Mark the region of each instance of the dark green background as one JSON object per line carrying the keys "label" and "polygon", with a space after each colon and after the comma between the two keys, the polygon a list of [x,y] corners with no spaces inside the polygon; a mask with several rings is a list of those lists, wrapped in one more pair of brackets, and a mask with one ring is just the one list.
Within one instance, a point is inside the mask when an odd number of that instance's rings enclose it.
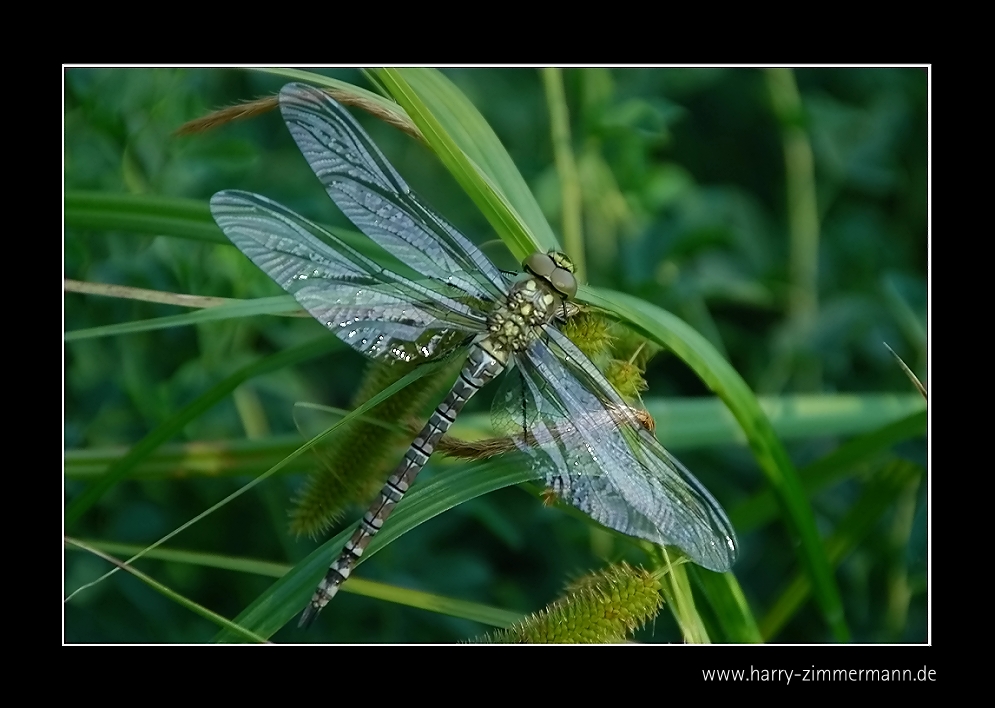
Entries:
{"label": "dark green background", "polygon": [[[810,139],[815,161],[820,233],[817,320],[803,337],[788,324],[789,250],[783,134],[762,69],[661,69],[565,70],[574,151],[582,174],[589,282],[635,294],[677,314],[712,340],[757,394],[909,392],[911,384],[882,345],[886,341],[924,379],[926,346],[928,177],[927,71],[906,69],[798,69],[794,74],[805,110],[793,118]],[[263,193],[320,222],[348,226],[321,189],[275,112],[197,136],[175,137],[176,127],[217,107],[279,91],[281,78],[237,70],[67,69],[65,73],[65,189],[207,199],[219,189],[238,188]],[[254,360],[322,334],[311,320],[259,317],[65,344],[65,449],[128,447],[216,382]],[[590,529],[512,488],[466,504],[409,533],[359,569],[362,576],[527,613],[555,598],[566,581],[603,563],[593,551]],[[278,294],[279,289],[232,247],[188,240],[66,227],[65,277],[173,292],[246,298]],[[836,573],[855,641],[924,641],[926,637],[926,484],[920,487],[910,539],[900,559],[913,593],[905,621],[885,619],[895,551],[889,538],[895,523],[889,516]],[[559,233],[559,198],[543,84],[532,69],[445,70],[491,123]],[[69,642],[200,642],[215,636],[216,627],[121,573],[65,605],[65,639]],[[115,487],[68,532],[71,536],[147,545],[244,484],[247,478],[190,477],[126,482]],[[286,512],[299,477],[276,477],[173,540],[174,547],[295,564],[315,546],[286,535]],[[487,629],[474,623],[343,593],[308,634],[286,627],[274,641],[442,642],[466,639]],[[516,267],[472,203],[426,147],[356,111],[357,116],[412,187],[505,268]],[[273,435],[296,434],[291,407],[301,399],[346,407],[365,363],[342,346],[323,359],[250,382]],[[146,560],[138,566],[175,590],[231,618],[271,583],[270,578]],[[740,538],[743,553],[734,571],[760,617],[798,565],[782,528],[771,525]],[[730,511],[765,484],[747,450],[733,444],[676,452]],[[70,293],[65,296],[65,331],[181,313],[181,308]],[[707,395],[705,388],[677,358],[660,355],[648,369],[649,398]],[[176,442],[238,439],[247,433],[230,398],[190,424]],[[830,530],[860,492],[858,479],[822,492],[813,502],[820,528]],[[828,629],[809,602],[775,641],[829,641]],[[78,552],[65,553],[66,594],[106,570],[106,563]],[[820,437],[788,446],[799,466],[832,451],[839,439]],[[666,610],[641,641],[680,641]],[[925,442],[902,446],[900,455],[925,464]],[[320,71],[366,86],[356,70]],[[80,493],[80,482],[66,482],[66,499]]]}

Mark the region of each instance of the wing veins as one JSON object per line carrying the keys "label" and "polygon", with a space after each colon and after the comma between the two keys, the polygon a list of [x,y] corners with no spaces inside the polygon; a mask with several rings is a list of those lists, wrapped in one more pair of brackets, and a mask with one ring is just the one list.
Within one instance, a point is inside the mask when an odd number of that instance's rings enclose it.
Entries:
{"label": "wing veins", "polygon": [[[518,361],[534,398],[537,418],[545,418],[544,424],[558,416],[552,426],[570,426],[575,445],[556,443],[557,453],[565,462],[527,451],[539,466],[545,466],[548,479],[560,474],[573,475],[578,495],[593,494],[596,512],[599,508],[604,516],[625,514],[635,534],[653,541],[678,546],[697,563],[713,570],[726,571],[735,558],[735,533],[727,517],[707,490],[646,430],[606,379],[566,336],[554,328],[546,327],[545,338],[536,341]],[[597,478],[607,483],[599,490]]]}
{"label": "wing veins", "polygon": [[[318,90],[302,84],[288,84],[281,92],[281,108],[285,120],[307,161],[336,204],[370,237],[391,253],[412,265],[426,275],[457,286],[478,297],[502,292],[503,282],[499,271],[476,247],[439,215],[420,201],[348,111]],[[378,230],[376,210],[372,210],[369,220],[356,213],[365,223],[357,223],[347,209],[348,202],[363,208],[363,200],[342,187],[341,184],[351,184],[362,193],[374,196],[390,209],[408,219],[412,228],[406,231]],[[485,283],[473,278],[478,273],[487,279]],[[429,246],[439,249],[440,253],[433,252]]]}

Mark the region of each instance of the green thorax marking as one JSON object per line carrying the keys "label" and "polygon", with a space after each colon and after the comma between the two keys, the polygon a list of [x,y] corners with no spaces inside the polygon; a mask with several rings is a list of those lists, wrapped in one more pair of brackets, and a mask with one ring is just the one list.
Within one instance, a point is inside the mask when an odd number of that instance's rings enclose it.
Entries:
{"label": "green thorax marking", "polygon": [[515,284],[503,302],[498,304],[488,317],[488,336],[478,343],[500,362],[507,363],[511,353],[524,350],[539,334],[539,327],[549,322],[562,310],[564,301],[574,296],[578,287],[572,273],[573,265],[565,255],[555,252],[547,254],[537,253],[528,257],[522,264],[529,276]]}

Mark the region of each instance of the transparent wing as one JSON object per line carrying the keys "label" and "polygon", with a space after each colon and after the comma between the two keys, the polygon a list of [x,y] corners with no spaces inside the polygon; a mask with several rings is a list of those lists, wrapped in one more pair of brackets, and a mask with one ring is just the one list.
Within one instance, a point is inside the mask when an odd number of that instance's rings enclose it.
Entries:
{"label": "transparent wing", "polygon": [[[410,280],[380,266],[314,223],[271,200],[251,193],[230,190],[217,193],[211,200],[211,213],[226,236],[254,263],[294,297],[315,318],[353,348],[374,359],[415,362],[444,356],[486,327],[486,313],[449,295],[458,291],[440,292],[424,284]],[[440,287],[429,280],[428,285]]]}
{"label": "transparent wing", "polygon": [[283,117],[300,150],[334,202],[357,227],[386,250],[411,267],[427,276],[459,288],[473,297],[492,299],[507,290],[500,271],[469,241],[440,216],[419,200],[348,111],[322,91],[304,84],[292,83],[283,87],[280,94],[280,106]]}
{"label": "transparent wing", "polygon": [[555,494],[606,526],[630,535],[682,549],[694,563],[721,573],[729,569],[737,556],[736,538],[731,524],[718,503],[684,466],[663,448],[637,411],[627,406],[607,380],[567,337],[552,327],[545,327],[545,334],[516,359],[517,369],[507,373],[508,383],[499,393],[494,406],[495,422],[505,433],[519,431],[513,438],[517,447],[532,459],[535,473]]}

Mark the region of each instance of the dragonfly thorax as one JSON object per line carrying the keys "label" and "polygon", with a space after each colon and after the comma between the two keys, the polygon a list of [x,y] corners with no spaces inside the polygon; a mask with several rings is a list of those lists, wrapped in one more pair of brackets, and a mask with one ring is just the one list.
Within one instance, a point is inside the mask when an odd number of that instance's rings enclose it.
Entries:
{"label": "dragonfly thorax", "polygon": [[502,303],[498,304],[488,317],[487,324],[489,334],[480,344],[486,350],[501,361],[506,362],[511,353],[523,351],[539,334],[541,326],[550,322],[562,307],[563,295],[555,290],[543,278],[529,277],[514,285]]}

